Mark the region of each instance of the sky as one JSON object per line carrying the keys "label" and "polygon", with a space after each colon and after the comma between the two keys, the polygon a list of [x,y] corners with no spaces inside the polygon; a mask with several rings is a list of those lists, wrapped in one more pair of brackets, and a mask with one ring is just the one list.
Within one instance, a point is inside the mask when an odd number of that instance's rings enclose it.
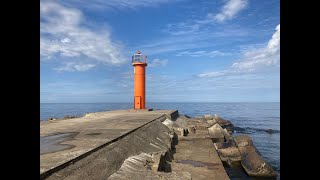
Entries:
{"label": "sky", "polygon": [[131,63],[131,56],[138,50],[148,57],[148,65],[146,69],[146,102],[280,102],[280,4],[279,0],[168,0],[90,0],[86,1],[78,0],[40,0],[40,103],[88,103],[111,102],[133,102],[133,67]]}

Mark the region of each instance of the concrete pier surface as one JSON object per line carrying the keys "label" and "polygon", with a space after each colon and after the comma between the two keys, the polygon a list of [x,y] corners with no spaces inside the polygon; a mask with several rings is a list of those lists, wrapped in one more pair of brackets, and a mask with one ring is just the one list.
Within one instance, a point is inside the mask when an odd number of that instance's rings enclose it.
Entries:
{"label": "concrete pier surface", "polygon": [[[217,115],[212,117],[208,115],[201,117],[193,118],[179,114],[177,110],[157,110],[153,111],[143,110],[120,110],[86,114],[85,116],[80,118],[64,119],[40,122],[40,179],[53,180],[65,179],[69,180],[88,179],[97,179],[124,180],[129,179],[138,180],[142,179],[163,180],[219,179],[223,180],[247,178],[245,176],[275,178],[276,174],[272,168],[261,156],[250,137],[245,135],[232,137],[233,125],[230,121],[222,119]],[[224,168],[228,166],[228,171]]]}
{"label": "concrete pier surface", "polygon": [[197,130],[196,133],[189,133],[188,136],[178,136],[178,143],[175,147],[176,151],[174,155],[174,159],[171,164],[172,171],[188,171],[191,175],[192,179],[204,180],[209,179],[228,180],[230,179],[227,174],[217,152],[214,147],[213,143],[209,135],[207,130]]}
{"label": "concrete pier surface", "polygon": [[45,177],[63,168],[76,161],[85,157],[91,153],[118,140],[145,125],[156,120],[164,120],[168,117],[173,118],[178,115],[178,111],[172,110],[139,111],[132,110],[119,110],[115,111],[111,111],[92,113],[85,115],[84,117],[71,119],[40,122],[40,176]]}

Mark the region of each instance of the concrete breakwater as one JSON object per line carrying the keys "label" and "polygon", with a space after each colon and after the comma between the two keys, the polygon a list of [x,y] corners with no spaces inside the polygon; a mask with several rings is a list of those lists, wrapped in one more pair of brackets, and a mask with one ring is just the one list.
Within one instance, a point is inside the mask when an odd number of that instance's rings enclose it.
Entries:
{"label": "concrete breakwater", "polygon": [[[123,110],[88,114],[84,117],[40,123],[42,143],[40,148],[44,149],[40,157],[41,161],[40,174],[40,179],[230,179],[230,174],[225,167],[241,168],[249,176],[276,177],[270,165],[262,159],[249,136],[238,136],[232,137],[233,127],[232,123],[221,118],[217,115],[213,116],[207,115],[202,117],[194,118],[178,114],[178,111],[137,111]],[[57,138],[61,138],[55,143],[46,141]],[[67,146],[59,150],[58,146]]]}
{"label": "concrete breakwater", "polygon": [[[234,176],[230,170],[231,169],[237,169],[238,172],[242,171],[244,172],[236,174],[234,178],[260,177],[271,178],[275,178],[277,175],[271,166],[261,156],[260,152],[256,149],[252,140],[249,135],[242,135],[232,136],[234,125],[230,121],[222,119],[216,114],[213,116],[209,115],[205,115],[202,117],[193,118],[186,116],[180,116],[176,121],[172,121],[169,126],[172,127],[175,132],[179,132],[180,136],[178,141],[190,139],[194,140],[193,136],[197,134],[203,134],[203,139],[209,138],[212,142],[217,153],[225,168],[230,171],[226,171],[229,177]],[[191,149],[194,147],[190,147]]]}

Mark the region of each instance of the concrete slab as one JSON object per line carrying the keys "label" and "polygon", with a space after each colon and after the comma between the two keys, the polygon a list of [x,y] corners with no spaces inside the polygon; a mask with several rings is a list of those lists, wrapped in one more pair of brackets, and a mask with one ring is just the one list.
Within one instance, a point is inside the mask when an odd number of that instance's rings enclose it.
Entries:
{"label": "concrete slab", "polygon": [[[162,158],[157,156],[165,152],[170,151],[172,133],[169,128],[162,124],[162,117],[145,125],[132,132],[120,139],[93,152],[89,155],[53,173],[45,178],[47,180],[60,180],[62,179],[67,180],[108,179],[109,176],[115,173],[121,169],[121,167],[126,159],[138,155],[142,152],[152,155],[155,162],[161,161]],[[130,176],[130,174],[133,169],[130,168],[128,172],[126,172],[124,176]],[[137,168],[138,166],[131,164],[133,167]],[[139,178],[136,180],[140,180],[144,178]],[[143,177],[143,173],[139,175]],[[164,163],[159,163],[160,164],[166,164]]]}
{"label": "concrete slab", "polygon": [[74,160],[81,158],[98,148],[106,145],[117,140],[118,139],[142,126],[160,118],[166,119],[164,116],[174,117],[177,111],[169,110],[141,111],[123,110],[119,110],[117,111],[110,111],[87,114],[85,117],[71,119],[40,122],[40,175],[57,168],[62,167]]}
{"label": "concrete slab", "polygon": [[172,172],[190,172],[192,179],[211,179],[228,180],[230,179],[227,174],[213,144],[212,140],[210,139],[208,134],[208,130],[198,130],[194,133],[189,133],[189,135],[184,137],[179,136],[178,143],[175,147],[176,151],[174,155],[174,159],[171,164]]}

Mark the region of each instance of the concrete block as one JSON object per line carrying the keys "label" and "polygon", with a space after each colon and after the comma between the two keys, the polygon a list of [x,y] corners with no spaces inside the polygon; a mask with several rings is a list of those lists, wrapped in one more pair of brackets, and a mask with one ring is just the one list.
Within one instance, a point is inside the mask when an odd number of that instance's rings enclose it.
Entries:
{"label": "concrete block", "polygon": [[260,153],[255,147],[253,144],[252,140],[249,136],[245,135],[238,135],[240,136],[235,136],[234,139],[237,145],[242,158],[241,163],[242,166],[245,170],[249,176],[264,177],[276,177],[277,175],[276,173],[268,163],[261,157]]}
{"label": "concrete block", "polygon": [[235,142],[236,142],[237,146],[239,147],[252,146],[253,144],[251,137],[247,135],[237,135],[239,136],[235,136],[233,137]]}
{"label": "concrete block", "polygon": [[214,118],[219,125],[223,128],[227,129],[228,133],[231,134],[234,132],[233,127],[234,129],[234,125],[228,120],[225,120],[220,117],[216,114],[215,114],[213,118]]}
{"label": "concrete block", "polygon": [[218,122],[214,119],[210,120],[207,120],[207,123],[209,124],[209,128],[210,127]]}
{"label": "concrete block", "polygon": [[207,120],[212,120],[214,118],[209,114],[205,115],[204,114],[204,118]]}
{"label": "concrete block", "polygon": [[243,167],[249,176],[262,177],[273,177],[273,178],[277,176],[276,172],[273,169],[260,155],[260,154],[256,148],[252,145],[253,146],[248,146],[240,147],[238,148],[240,152],[242,158],[241,163]]}
{"label": "concrete block", "polygon": [[209,130],[208,131],[209,135],[213,141],[214,142],[224,142],[230,138],[230,135],[224,131],[220,125],[218,124],[216,124],[214,125],[207,129]]}

